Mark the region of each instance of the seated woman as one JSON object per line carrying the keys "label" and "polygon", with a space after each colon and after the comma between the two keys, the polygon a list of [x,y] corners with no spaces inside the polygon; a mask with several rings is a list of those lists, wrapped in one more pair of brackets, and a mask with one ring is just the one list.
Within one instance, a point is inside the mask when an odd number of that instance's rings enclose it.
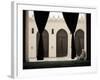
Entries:
{"label": "seated woman", "polygon": [[86,60],[87,56],[85,51],[84,50],[83,48],[82,51],[82,52],[79,58],[81,60]]}
{"label": "seated woman", "polygon": [[85,51],[84,50],[83,48],[82,51],[81,55],[76,57],[75,60],[86,60],[87,56]]}

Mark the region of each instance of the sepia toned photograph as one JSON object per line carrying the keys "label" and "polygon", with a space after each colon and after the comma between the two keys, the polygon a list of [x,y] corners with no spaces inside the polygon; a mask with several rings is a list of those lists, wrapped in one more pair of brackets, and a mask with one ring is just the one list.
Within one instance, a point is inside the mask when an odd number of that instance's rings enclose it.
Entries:
{"label": "sepia toned photograph", "polygon": [[91,66],[91,13],[73,12],[69,12],[51,11],[33,10],[23,10],[23,14],[22,12],[23,18],[23,69],[29,69],[44,68],[48,68],[63,67],[67,67],[86,66]]}
{"label": "sepia toned photograph", "polygon": [[29,3],[31,2],[15,2],[15,1],[11,3],[11,76],[14,78],[36,78],[45,76],[49,77],[50,76],[76,74],[97,72],[97,52],[95,52],[95,35],[97,24],[97,9],[94,7],[83,6],[77,5],[78,6],[70,5],[56,5],[50,4],[52,5],[46,4],[48,5]]}

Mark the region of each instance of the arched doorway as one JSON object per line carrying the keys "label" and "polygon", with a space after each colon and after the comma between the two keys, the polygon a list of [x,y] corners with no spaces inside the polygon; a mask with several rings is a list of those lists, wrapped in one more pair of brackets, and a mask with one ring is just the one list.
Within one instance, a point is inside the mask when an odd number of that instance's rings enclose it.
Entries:
{"label": "arched doorway", "polygon": [[68,44],[68,37],[67,33],[64,29],[60,29],[57,33],[56,38],[56,57],[62,57],[67,56]]}
{"label": "arched doorway", "polygon": [[[45,29],[43,32],[43,43],[44,53],[44,57],[48,57],[49,55],[49,35],[47,31]],[[38,49],[39,37],[40,35],[38,31],[37,33],[37,49]],[[38,52],[38,50],[36,51]]]}
{"label": "arched doorway", "polygon": [[79,56],[81,55],[82,49],[84,49],[84,31],[83,31],[79,29],[80,30],[76,31],[75,36],[75,43],[76,51],[76,55]]}

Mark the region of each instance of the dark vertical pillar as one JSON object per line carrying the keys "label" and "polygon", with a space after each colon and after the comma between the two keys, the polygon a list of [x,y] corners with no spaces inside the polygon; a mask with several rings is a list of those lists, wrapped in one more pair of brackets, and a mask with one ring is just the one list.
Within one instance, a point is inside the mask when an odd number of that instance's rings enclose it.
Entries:
{"label": "dark vertical pillar", "polygon": [[72,55],[73,56],[71,56],[73,60],[75,58],[76,54],[75,42],[74,37],[74,33],[77,25],[78,17],[79,13],[73,13],[67,12],[63,12],[63,16],[66,23],[67,24],[70,31],[72,35],[71,45],[71,49],[72,53],[71,51]]}
{"label": "dark vertical pillar", "polygon": [[74,34],[72,34],[71,46],[72,50],[72,56],[71,54],[72,60],[76,55],[76,50],[75,45]]}
{"label": "dark vertical pillar", "polygon": [[44,52],[43,39],[43,35],[42,37],[43,33],[43,30],[44,32],[45,26],[46,24],[48,19],[49,13],[48,11],[34,11],[34,15],[37,26],[40,36],[39,40],[38,49],[37,56],[37,60],[43,60],[44,56]]}
{"label": "dark vertical pillar", "polygon": [[41,32],[40,35],[38,47],[38,53],[37,51],[38,55],[37,53],[37,59],[39,60],[43,60],[44,56],[44,50],[43,41],[43,37]]}

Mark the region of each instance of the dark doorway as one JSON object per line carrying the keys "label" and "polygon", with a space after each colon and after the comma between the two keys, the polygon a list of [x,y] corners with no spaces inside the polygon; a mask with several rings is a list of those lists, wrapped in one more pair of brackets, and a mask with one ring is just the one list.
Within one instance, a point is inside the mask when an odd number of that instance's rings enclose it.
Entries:
{"label": "dark doorway", "polygon": [[[49,55],[49,35],[47,31],[45,29],[43,32],[43,43],[44,53],[44,57],[48,57]],[[37,32],[37,45],[36,46],[38,47],[39,40],[39,36],[40,36],[39,32]],[[37,49],[38,49],[38,48],[37,47]],[[37,51],[38,53],[38,50]]]}
{"label": "dark doorway", "polygon": [[67,56],[68,44],[68,37],[67,33],[64,29],[60,29],[57,33],[56,40],[56,47],[57,45],[56,52],[56,56],[58,57],[62,57]]}
{"label": "dark doorway", "polygon": [[77,56],[81,56],[80,55],[82,51],[83,48],[84,50],[84,32],[82,30],[78,30],[75,34],[75,40],[76,52]]}

